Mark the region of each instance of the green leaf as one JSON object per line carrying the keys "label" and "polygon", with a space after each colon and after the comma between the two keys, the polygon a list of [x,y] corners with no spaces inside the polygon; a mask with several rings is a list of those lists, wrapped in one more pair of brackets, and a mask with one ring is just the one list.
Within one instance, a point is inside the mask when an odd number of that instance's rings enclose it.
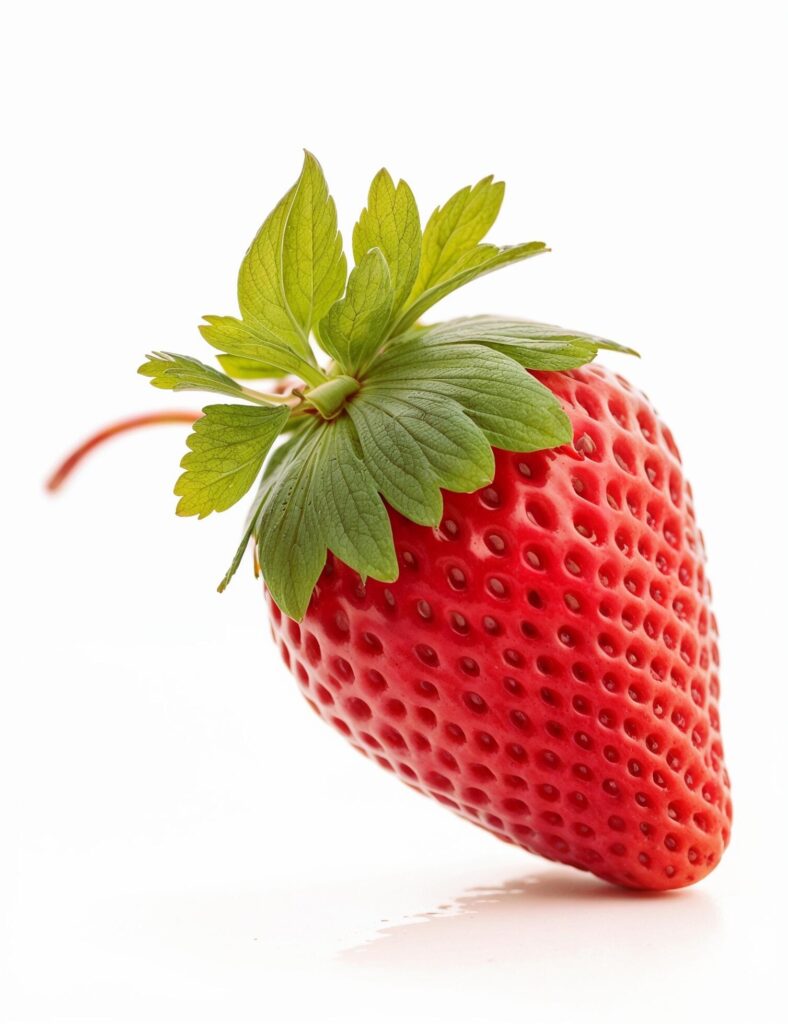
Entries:
{"label": "green leaf", "polygon": [[428,461],[419,444],[395,416],[389,416],[367,401],[360,400],[349,403],[348,412],[358,433],[366,463],[380,490],[391,505],[412,521],[424,525],[436,525],[441,521],[442,501],[438,484],[430,469]]}
{"label": "green leaf", "polygon": [[294,425],[290,434],[273,452],[265,465],[263,476],[251,507],[247,514],[243,535],[230,566],[216,589],[222,594],[238,569],[251,539],[257,528],[259,515],[262,504],[276,476],[294,455],[311,431],[315,429],[315,421],[302,419],[293,421]]}
{"label": "green leaf", "polygon": [[287,345],[260,332],[257,326],[243,322],[234,317],[204,316],[207,323],[199,326],[200,333],[207,342],[221,352],[247,360],[252,360],[276,367],[284,374],[293,374],[313,385],[318,385],[326,379],[324,374],[311,362]]}
{"label": "green leaf", "polygon": [[[264,491],[269,488],[274,479],[303,446],[311,442],[312,434],[318,430],[321,425],[320,421],[313,417],[304,417],[289,420],[282,432],[283,441],[273,449],[265,465],[259,490]],[[261,504],[256,500],[256,505]]]}
{"label": "green leaf", "polygon": [[149,355],[146,362],[138,368],[138,373],[151,379],[151,384],[157,388],[178,391],[188,390],[205,391],[241,398],[248,397],[243,387],[226,375],[192,357],[165,352],[156,352]]}
{"label": "green leaf", "polygon": [[433,400],[450,398],[459,404],[469,418],[481,428],[490,444],[505,450],[526,451],[545,449],[568,443],[572,438],[571,423],[552,392],[506,356],[492,349],[470,344],[430,345],[421,335],[391,347],[378,358],[365,381],[364,394],[380,394],[386,397],[407,397],[417,393]]}
{"label": "green leaf", "polygon": [[460,264],[485,236],[497,218],[503,198],[505,186],[503,182],[493,182],[493,176],[487,176],[472,188],[468,186],[455,193],[443,207],[438,207],[430,217],[424,232],[419,272],[413,289],[412,300],[437,284],[454,276]]}
{"label": "green leaf", "polygon": [[351,420],[343,417],[325,425],[321,442],[320,467],[316,480],[316,501],[327,547],[364,578],[370,576],[383,581],[393,581],[399,573],[389,518],[374,481],[362,458],[357,434]]}
{"label": "green leaf", "polygon": [[426,310],[450,293],[477,278],[508,265],[549,251],[543,242],[530,242],[507,247],[498,247],[490,245],[481,245],[467,253],[457,263],[453,275],[432,286],[412,302],[403,312],[390,332],[391,336],[401,334],[421,317]]}
{"label": "green leaf", "polygon": [[440,521],[442,510],[441,488],[461,492],[471,492],[489,483],[494,475],[494,461],[490,445],[481,430],[466,416],[458,403],[447,397],[437,403],[434,398],[417,393],[386,394],[383,389],[373,387],[362,392],[348,407],[348,413],[356,427],[362,446],[364,458],[378,486],[388,502],[405,516],[424,525],[435,525]]}
{"label": "green leaf", "polygon": [[494,474],[494,460],[489,444],[480,428],[465,414],[458,403],[448,398],[437,404],[418,392],[405,398],[383,398],[373,391],[360,395],[358,401],[397,421],[415,440],[424,454],[436,481],[441,488],[456,492],[472,492],[490,483]]}
{"label": "green leaf", "polygon": [[313,155],[307,152],[300,177],[267,218],[252,243],[240,268],[238,284],[238,301],[244,320],[254,324],[271,339],[289,344],[310,362],[313,358],[308,340],[310,331],[344,290],[346,267],[333,199],[329,195],[321,167]]}
{"label": "green leaf", "polygon": [[383,339],[392,308],[393,294],[389,268],[380,249],[374,248],[363,255],[358,265],[350,274],[346,296],[335,303],[320,326],[321,344],[349,375],[355,373],[371,359]]}
{"label": "green leaf", "polygon": [[410,294],[418,273],[422,238],[418,209],[411,188],[402,180],[395,186],[388,170],[382,169],[374,178],[370,187],[367,206],[362,212],[353,232],[353,252],[356,265],[360,264],[366,253],[373,248],[380,249],[389,267],[393,291],[392,313],[396,314]]}
{"label": "green leaf", "polygon": [[257,407],[234,405],[212,405],[203,410],[204,416],[196,421],[187,441],[189,451],[180,462],[184,472],[175,484],[175,494],[181,498],[176,509],[178,515],[204,517],[214,511],[223,511],[237,502],[251,487],[273,442],[284,426],[291,412],[285,407]]}
{"label": "green leaf", "polygon": [[634,350],[592,334],[568,330],[552,325],[529,321],[499,318],[490,315],[448,321],[426,328],[420,336],[422,340],[432,345],[448,345],[460,343],[481,344],[505,354],[526,368],[551,371],[569,369],[583,365],[593,360],[600,348],[637,356]]}
{"label": "green leaf", "polygon": [[318,425],[299,445],[290,459],[283,460],[265,488],[255,528],[259,563],[267,586],[278,607],[286,614],[298,620],[303,617],[326,558],[326,547],[316,499],[315,481],[319,470],[319,454],[323,432]]}
{"label": "green leaf", "polygon": [[224,576],[216,588],[219,593],[223,593],[239,568],[241,562],[248,548],[254,529],[254,519],[248,519],[245,527],[242,539],[237,548],[231,563]]}
{"label": "green leaf", "polygon": [[229,355],[217,355],[217,360],[225,371],[232,377],[239,379],[276,379],[288,376],[287,372],[282,369],[260,361]]}

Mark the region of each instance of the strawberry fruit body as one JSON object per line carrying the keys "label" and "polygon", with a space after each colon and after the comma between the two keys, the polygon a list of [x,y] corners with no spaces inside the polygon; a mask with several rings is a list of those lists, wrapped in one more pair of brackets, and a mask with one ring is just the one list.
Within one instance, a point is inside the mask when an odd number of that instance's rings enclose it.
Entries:
{"label": "strawberry fruit body", "polygon": [[702,540],[675,444],[644,396],[619,377],[598,367],[538,375],[560,400],[573,425],[573,445],[525,454],[497,451],[493,484],[470,494],[445,494],[443,522],[432,530],[391,513],[400,574],[392,584],[362,579],[337,559],[329,559],[301,624],[283,615],[269,598],[272,626],[283,656],[312,707],[360,751],[414,787],[506,841],[629,887],[658,890],[683,886],[702,878],[717,864],[730,835],[731,805],[719,729],[719,656]]}

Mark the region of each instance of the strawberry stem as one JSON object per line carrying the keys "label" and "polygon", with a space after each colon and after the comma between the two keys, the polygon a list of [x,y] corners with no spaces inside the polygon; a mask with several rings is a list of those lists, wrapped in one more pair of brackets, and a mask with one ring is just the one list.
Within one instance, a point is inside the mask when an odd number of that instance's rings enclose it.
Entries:
{"label": "strawberry stem", "polygon": [[332,419],[338,415],[346,402],[347,398],[359,391],[360,385],[354,378],[344,375],[339,375],[328,380],[324,383],[306,392],[305,397],[320,413],[324,419]]}
{"label": "strawberry stem", "polygon": [[91,451],[116,435],[142,427],[170,423],[182,423],[191,424],[202,416],[202,412],[186,411],[170,411],[140,415],[119,421],[104,428],[94,434],[67,456],[46,481],[46,491],[57,492],[75,469]]}

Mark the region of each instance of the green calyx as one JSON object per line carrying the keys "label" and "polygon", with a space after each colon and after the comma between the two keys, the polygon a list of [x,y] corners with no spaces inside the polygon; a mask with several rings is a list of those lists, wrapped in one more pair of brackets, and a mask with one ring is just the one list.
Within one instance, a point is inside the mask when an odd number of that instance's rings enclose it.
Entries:
{"label": "green calyx", "polygon": [[[188,356],[155,351],[138,370],[160,389],[209,391],[247,404],[209,404],[194,426],[175,489],[178,514],[203,516],[231,507],[259,481],[240,546],[219,589],[224,590],[252,539],[266,584],[282,611],[300,621],[330,551],[365,578],[392,581],[399,573],[387,505],[419,524],[437,526],[443,513],[442,491],[471,492],[490,483],[494,472],[493,448],[527,452],[569,443],[571,426],[557,399],[529,370],[558,371],[584,365],[603,348],[632,354],[632,350],[593,335],[531,321],[485,316],[422,325],[421,316],[443,297],[482,275],[548,251],[541,241],[501,247],[483,241],[499,212],[505,186],[489,177],[454,194],[422,227],[413,193],[403,180],[396,184],[385,169],[377,173],[351,239],[355,265],[348,276],[335,208],[318,161],[306,152],[301,175],[263,223],[242,262],[238,280],[239,316],[206,316],[199,332],[216,351],[221,370]],[[281,379],[274,392],[249,386],[246,381]],[[319,360],[313,339],[328,359]]]}

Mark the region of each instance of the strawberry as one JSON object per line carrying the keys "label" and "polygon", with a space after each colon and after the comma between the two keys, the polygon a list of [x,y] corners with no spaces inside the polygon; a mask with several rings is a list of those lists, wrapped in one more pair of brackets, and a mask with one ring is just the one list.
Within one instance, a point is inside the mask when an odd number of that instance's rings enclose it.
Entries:
{"label": "strawberry", "polygon": [[443,522],[432,530],[391,513],[400,573],[395,583],[367,582],[337,559],[328,561],[300,626],[268,599],[274,636],[309,705],[362,752],[409,784],[506,841],[629,887],[665,889],[691,884],[715,867],[729,838],[731,806],[719,730],[719,660],[703,546],[674,440],[643,395],[607,370],[586,368],[538,376],[556,394],[573,423],[573,445],[526,455],[497,451],[494,482],[472,494],[446,495]]}
{"label": "strawberry", "polygon": [[[348,276],[335,210],[319,163],[307,152],[300,177],[264,222],[242,262],[237,285],[241,318],[208,316],[200,329],[223,369],[169,352],[153,352],[139,370],[159,389],[213,391],[236,401],[206,406],[200,414],[173,412],[123,421],[84,444],[52,477],[53,488],[99,440],[143,423],[194,420],[176,491],[178,514],[203,516],[231,507],[259,481],[241,544],[219,588],[227,586],[251,540],[265,582],[274,638],[312,708],[363,752],[411,786],[506,841],[621,885],[646,889],[673,889],[699,880],[716,865],[729,838],[731,807],[719,730],[718,650],[702,541],[674,441],[645,398],[621,377],[589,364],[601,349],[632,354],[632,350],[597,336],[530,321],[481,316],[426,325],[421,318],[441,298],[479,276],[548,251],[541,241],[500,248],[483,240],[500,209],[504,186],[490,177],[456,193],[422,225],[410,187],[379,171],[352,235],[355,266]],[[279,377],[274,388],[261,392],[248,381]],[[311,336],[328,358],[317,360]]]}

